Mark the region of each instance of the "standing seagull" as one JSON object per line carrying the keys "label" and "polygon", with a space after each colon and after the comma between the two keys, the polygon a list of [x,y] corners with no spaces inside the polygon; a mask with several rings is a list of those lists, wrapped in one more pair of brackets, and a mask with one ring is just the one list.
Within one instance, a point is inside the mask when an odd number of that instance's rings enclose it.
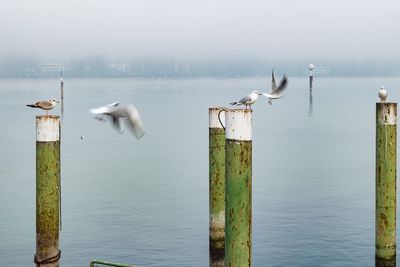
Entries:
{"label": "standing seagull", "polygon": [[125,124],[129,126],[134,136],[139,140],[145,133],[142,121],[139,114],[138,110],[131,104],[123,107],[119,106],[119,102],[114,102],[114,103],[94,109],[90,109],[90,112],[97,115],[95,118],[101,121],[105,121],[107,117],[110,118],[113,126],[118,132],[122,133],[122,128],[120,122],[121,118],[125,120]]}
{"label": "standing seagull", "polygon": [[55,104],[60,102],[55,100],[57,99],[51,99],[47,101],[41,101],[34,103],[36,104],[31,104],[25,105],[32,108],[39,108],[45,110],[46,110],[46,115],[48,115],[48,110],[54,109],[53,108],[57,105]]}
{"label": "standing seagull", "polygon": [[270,94],[266,93],[262,93],[265,97],[269,98],[268,104],[269,102],[272,106],[272,99],[277,99],[281,97],[281,94],[283,90],[287,87],[288,81],[286,75],[284,75],[278,87],[276,85],[274,73],[274,69],[272,72],[272,85]]}
{"label": "standing seagull", "polygon": [[245,105],[247,110],[248,105],[249,106],[251,110],[251,105],[257,101],[259,95],[261,95],[261,93],[259,91],[255,90],[254,91],[245,97],[244,97],[238,101],[236,101],[229,104],[232,105]]}
{"label": "standing seagull", "polygon": [[378,93],[378,95],[380,99],[381,102],[384,102],[386,100],[387,96],[387,92],[382,85]]}

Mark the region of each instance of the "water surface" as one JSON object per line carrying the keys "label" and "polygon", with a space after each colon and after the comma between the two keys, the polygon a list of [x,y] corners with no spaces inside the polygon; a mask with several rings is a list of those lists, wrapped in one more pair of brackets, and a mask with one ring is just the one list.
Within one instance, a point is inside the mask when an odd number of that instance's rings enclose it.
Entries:
{"label": "water surface", "polygon": [[[66,79],[64,88],[65,110],[62,134],[62,194],[63,230],[61,234],[62,266],[87,266],[92,258],[149,266],[208,266],[208,107],[226,105],[255,89],[265,89],[269,83],[268,79],[250,79],[139,80],[135,79]],[[313,92],[313,113],[310,115],[308,82],[306,78],[291,78],[284,97],[270,105],[264,99],[253,105],[253,266],[374,266],[374,210],[375,104],[379,87],[384,84],[389,91],[389,100],[397,101],[400,78],[315,78]],[[0,256],[3,266],[32,266],[35,247],[35,116],[44,112],[27,108],[25,104],[52,97],[59,97],[59,81],[55,80],[0,80],[0,92],[2,119],[0,139],[0,238]],[[135,104],[141,113],[146,129],[146,135],[138,142],[129,132],[117,134],[109,124],[95,121],[87,109],[116,101]],[[60,113],[59,106],[53,113]]]}

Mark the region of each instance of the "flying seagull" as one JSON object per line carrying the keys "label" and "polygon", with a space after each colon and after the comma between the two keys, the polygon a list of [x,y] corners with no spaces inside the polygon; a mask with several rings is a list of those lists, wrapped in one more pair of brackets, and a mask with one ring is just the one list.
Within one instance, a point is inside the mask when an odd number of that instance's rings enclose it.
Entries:
{"label": "flying seagull", "polygon": [[248,105],[251,110],[251,105],[257,101],[259,95],[261,95],[261,93],[259,91],[255,90],[253,92],[239,100],[240,101],[236,101],[229,104],[232,105],[245,105],[247,110]]}
{"label": "flying seagull", "polygon": [[388,95],[386,90],[385,90],[383,86],[382,86],[379,91],[378,94],[379,97],[381,102],[384,102],[386,100],[387,96]]}
{"label": "flying seagull", "polygon": [[124,120],[126,125],[129,127],[134,136],[139,140],[145,133],[144,129],[143,124],[138,111],[131,103],[126,106],[119,106],[120,101],[104,106],[92,109],[90,109],[90,112],[97,115],[95,118],[101,121],[105,121],[108,117],[110,119],[113,126],[118,132],[122,133],[121,120]]}
{"label": "flying seagull", "polygon": [[46,110],[46,115],[48,115],[48,110],[54,109],[53,108],[57,105],[55,104],[60,102],[55,99],[51,99],[47,101],[41,101],[34,103],[36,104],[31,104],[25,105],[32,108],[39,108],[45,110]]}
{"label": "flying seagull", "polygon": [[269,98],[268,104],[269,102],[272,106],[272,99],[277,99],[281,97],[281,94],[283,90],[287,87],[288,81],[286,75],[284,75],[278,87],[277,86],[275,80],[274,69],[272,72],[272,85],[270,93],[262,93],[262,95],[268,98]]}

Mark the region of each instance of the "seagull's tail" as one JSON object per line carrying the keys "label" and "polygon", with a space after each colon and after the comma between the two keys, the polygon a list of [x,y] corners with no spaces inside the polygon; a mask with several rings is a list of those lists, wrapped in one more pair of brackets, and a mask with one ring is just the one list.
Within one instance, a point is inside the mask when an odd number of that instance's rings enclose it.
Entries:
{"label": "seagull's tail", "polygon": [[230,105],[235,106],[233,105],[238,105],[239,104],[236,100],[235,102],[231,102]]}
{"label": "seagull's tail", "polygon": [[26,107],[36,108],[38,107],[34,104],[29,104],[25,106],[28,106]]}

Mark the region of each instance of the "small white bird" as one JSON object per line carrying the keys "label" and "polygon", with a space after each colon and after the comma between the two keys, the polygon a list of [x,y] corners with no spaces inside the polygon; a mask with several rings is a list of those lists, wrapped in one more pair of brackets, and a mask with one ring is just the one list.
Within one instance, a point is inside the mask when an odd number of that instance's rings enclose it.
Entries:
{"label": "small white bird", "polygon": [[257,101],[259,95],[261,95],[261,93],[259,91],[255,90],[253,92],[239,100],[240,101],[231,102],[230,105],[245,105],[247,110],[248,105],[251,110],[251,105]]}
{"label": "small white bird", "polygon": [[55,99],[51,99],[47,101],[41,101],[34,103],[36,104],[31,104],[25,105],[32,108],[39,108],[45,110],[46,110],[46,115],[48,115],[48,110],[55,108],[57,102],[58,103],[60,102]]}
{"label": "small white bird", "polygon": [[281,94],[283,90],[287,87],[288,81],[286,75],[284,75],[278,87],[277,86],[275,81],[274,70],[272,72],[272,83],[271,92],[269,93],[263,93],[261,94],[269,99],[268,104],[269,102],[272,106],[272,99],[277,99],[281,97]]}
{"label": "small white bird", "polygon": [[105,121],[109,117],[113,126],[118,132],[122,133],[122,129],[120,121],[121,119],[125,119],[125,124],[128,125],[131,131],[136,138],[139,139],[143,136],[145,132],[144,129],[143,124],[138,111],[132,104],[128,104],[127,106],[121,107],[119,105],[120,102],[114,102],[114,103],[94,109],[90,109],[90,112],[97,115],[95,118],[101,121]]}
{"label": "small white bird", "polygon": [[387,96],[388,95],[386,90],[385,90],[383,86],[381,86],[380,91],[379,89],[378,95],[380,99],[381,102],[384,102],[386,100]]}

